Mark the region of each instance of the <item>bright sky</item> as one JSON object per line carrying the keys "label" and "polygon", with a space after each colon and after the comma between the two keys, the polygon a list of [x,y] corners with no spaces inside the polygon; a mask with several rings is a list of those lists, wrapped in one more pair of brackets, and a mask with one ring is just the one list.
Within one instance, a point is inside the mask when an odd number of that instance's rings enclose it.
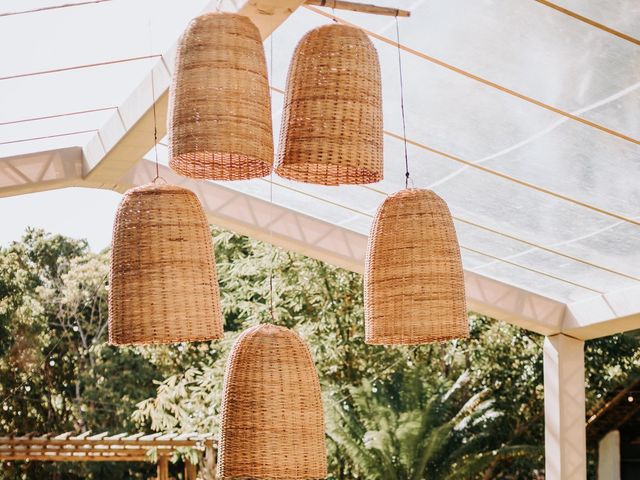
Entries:
{"label": "bright sky", "polygon": [[111,191],[77,188],[64,189],[5,198],[0,198],[0,218],[2,218],[2,227],[0,231],[0,245],[6,246],[12,241],[20,239],[27,227],[40,227],[49,232],[62,234],[77,239],[88,239],[92,251],[98,252],[110,244],[113,219],[122,195]]}
{"label": "bright sky", "polygon": [[[0,42],[4,45],[19,45],[21,48],[5,48],[0,55],[0,77],[19,75],[47,70],[148,55],[165,51],[175,42],[189,20],[201,12],[210,0],[128,0],[106,2],[70,8],[57,9],[0,18]],[[30,141],[22,141],[34,137],[99,128],[114,112],[110,111],[17,123],[2,123],[23,119],[119,105],[148,72],[153,60],[140,60],[103,67],[82,69],[46,75],[30,76],[4,80],[0,93],[0,158],[75,145],[82,146],[92,137],[93,133]],[[28,226],[43,228],[50,232],[88,240],[93,251],[99,251],[110,244],[113,219],[121,195],[110,191],[71,188],[60,190],[0,199],[0,245],[5,246],[21,237]],[[28,0],[1,0],[0,13],[15,12],[80,1]]]}

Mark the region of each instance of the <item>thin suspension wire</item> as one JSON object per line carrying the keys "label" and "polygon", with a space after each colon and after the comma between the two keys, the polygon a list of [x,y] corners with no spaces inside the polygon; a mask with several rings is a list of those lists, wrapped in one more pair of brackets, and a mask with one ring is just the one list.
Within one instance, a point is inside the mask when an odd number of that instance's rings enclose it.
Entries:
{"label": "thin suspension wire", "polygon": [[0,17],[5,17],[26,14],[37,13],[45,11],[61,9],[73,7],[83,6],[92,4],[96,4],[110,2],[113,0],[90,0],[92,1],[87,1],[57,5],[42,7],[28,10],[9,12],[0,13]]}
{"label": "thin suspension wire", "polygon": [[[271,254],[269,278],[269,309],[272,322],[275,322],[274,303],[274,296],[273,273],[274,269],[275,255],[272,224],[274,219],[273,183],[273,176],[274,170],[273,163],[270,171],[269,192],[270,207],[269,232],[270,243],[272,251]],[[270,48],[269,73],[270,81],[273,82],[273,43],[275,32],[272,32],[270,36]],[[273,103],[273,96],[272,89],[269,90],[270,98],[271,107]]]}
{"label": "thin suspension wire", "polygon": [[[151,69],[151,79],[152,101],[153,125],[154,148],[155,166],[156,175],[152,182],[155,183],[160,177],[159,169],[158,152],[157,146],[158,144],[157,119],[156,106],[156,101],[155,88],[154,75],[155,65]],[[151,27],[151,19],[149,22],[150,49],[150,53],[153,54],[153,37]]]}
{"label": "thin suspension wire", "polygon": [[0,142],[0,145],[5,145],[12,144],[21,143],[39,140],[56,138],[61,137],[84,134],[87,133],[92,133],[98,131],[97,129],[87,129],[89,130],[84,130],[68,132],[43,136],[34,137],[26,138],[15,140]]}
{"label": "thin suspension wire", "polygon": [[154,70],[152,67],[151,74],[152,96],[153,100],[153,104],[152,109],[153,113],[154,133],[153,132],[154,140],[154,149],[155,165],[156,175],[152,182],[154,182],[160,178],[159,168],[158,153],[157,145],[158,143],[157,122],[156,105],[155,95],[154,76]]}
{"label": "thin suspension wire", "polygon": [[396,35],[397,43],[398,63],[400,87],[400,101],[402,122],[404,150],[405,168],[405,188],[408,188],[409,180],[410,176],[408,158],[407,136],[406,131],[406,122],[405,115],[404,96],[402,62],[402,57],[399,25],[398,16],[395,16]]}
{"label": "thin suspension wire", "polygon": [[[544,271],[535,269],[519,263],[514,262],[506,258],[497,257],[485,252],[479,251],[466,246],[460,243],[460,248],[475,253],[485,256],[493,260],[501,262],[533,272],[552,279],[571,284],[578,287],[598,293],[605,293],[601,291],[572,281]],[[280,188],[304,195],[324,203],[353,212],[368,218],[373,218],[372,214],[327,199],[296,188],[281,184],[276,184]]]}
{"label": "thin suspension wire", "polygon": [[160,53],[159,54],[149,55],[126,58],[88,64],[76,65],[72,66],[46,70],[18,74],[0,77],[0,81],[43,75],[83,69],[124,63],[142,60],[148,60],[146,59],[161,57]]}
{"label": "thin suspension wire", "polygon": [[[490,228],[463,218],[454,216],[454,219],[461,222],[481,229],[548,252],[600,270],[606,271],[612,274],[632,280],[636,281],[640,281],[640,277],[632,275],[577,257],[567,254],[559,250],[536,243],[508,233]],[[296,189],[286,185],[273,183],[273,176],[271,176],[271,180],[259,179],[271,183],[271,188],[275,185],[281,188],[305,195],[320,201],[352,212],[372,219],[372,214],[317,196],[313,195],[308,192]],[[362,188],[387,196],[387,192],[382,191],[368,186],[362,186]],[[551,276],[549,273],[535,271],[546,276]],[[494,260],[501,261],[509,259],[494,258]],[[483,252],[477,252],[485,256],[490,256]],[[562,278],[552,277],[562,281],[566,281]],[[167,148],[169,146],[164,143],[159,143]],[[590,289],[592,288],[580,285],[583,288]],[[464,245],[460,247],[467,249]]]}
{"label": "thin suspension wire", "polygon": [[563,14],[613,35],[637,45],[640,45],[640,40],[636,38],[614,29],[585,16],[579,14],[573,11],[560,6],[550,1],[544,0],[534,0],[545,6],[553,9]]}
{"label": "thin suspension wire", "polygon": [[43,116],[34,117],[26,118],[15,120],[0,122],[0,126],[17,124],[29,122],[45,120],[85,114],[119,109],[117,106],[111,106],[109,107],[101,107],[90,109],[78,111],[55,114]]}
{"label": "thin suspension wire", "polygon": [[[455,66],[437,58],[405,45],[400,46],[406,52],[434,64],[478,82],[524,101],[572,120],[638,145],[640,145],[640,139],[634,138],[601,124],[589,120],[576,114],[572,114],[561,109],[514,90],[510,89],[490,80]],[[332,18],[341,23],[347,25],[356,26],[373,38],[390,45],[395,46],[396,42],[376,32],[360,27],[353,23],[309,5],[304,7],[326,18]]]}
{"label": "thin suspension wire", "polygon": [[[619,214],[597,206],[560,193],[550,189],[519,179],[515,177],[470,161],[411,139],[406,138],[408,143],[418,148],[478,170],[483,172],[517,184],[521,186],[553,197],[593,211],[603,215],[611,217],[624,222],[640,226],[640,220]],[[388,136],[399,140],[403,140],[402,135],[384,129],[383,133]],[[271,89],[281,94],[286,93],[278,87],[271,86]]]}

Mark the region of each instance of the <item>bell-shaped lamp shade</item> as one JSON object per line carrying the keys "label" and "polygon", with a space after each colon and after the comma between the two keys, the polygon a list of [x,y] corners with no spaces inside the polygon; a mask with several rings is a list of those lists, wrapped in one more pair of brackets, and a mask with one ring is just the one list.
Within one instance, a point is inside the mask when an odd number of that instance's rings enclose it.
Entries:
{"label": "bell-shaped lamp shade", "polygon": [[210,229],[199,200],[191,190],[172,185],[149,184],[129,190],[125,193],[117,211],[114,225],[109,280],[109,342],[116,345],[135,344],[155,344],[218,339],[222,337],[222,318],[220,309],[219,292]]}
{"label": "bell-shaped lamp shade", "polygon": [[273,162],[273,144],[270,93],[263,44],[257,27],[245,16],[226,13],[208,13],[193,19],[179,42],[174,76],[170,90],[169,135],[169,166],[178,173],[191,178],[219,180],[236,180],[262,177],[270,173]]}
{"label": "bell-shaped lamp shade", "polygon": [[468,323],[463,272],[459,246],[451,214],[444,200],[430,190],[420,189],[406,189],[388,197],[378,209],[371,228],[366,259],[364,286],[365,300],[365,342],[371,344],[420,344],[464,337],[468,336]]}
{"label": "bell-shaped lamp shade", "polygon": [[327,472],[324,420],[319,381],[309,350],[298,335],[289,329],[268,324],[264,324],[250,328],[242,333],[234,345],[226,367],[221,413],[220,440],[218,463],[218,478],[229,479],[244,478],[278,480],[326,478]]}
{"label": "bell-shaped lamp shade", "polygon": [[276,171],[282,177],[298,181],[326,185],[374,183],[383,179],[383,141],[380,67],[376,50],[367,35],[358,28],[337,24],[330,24],[315,29],[306,34],[296,48],[288,74],[283,117]]}

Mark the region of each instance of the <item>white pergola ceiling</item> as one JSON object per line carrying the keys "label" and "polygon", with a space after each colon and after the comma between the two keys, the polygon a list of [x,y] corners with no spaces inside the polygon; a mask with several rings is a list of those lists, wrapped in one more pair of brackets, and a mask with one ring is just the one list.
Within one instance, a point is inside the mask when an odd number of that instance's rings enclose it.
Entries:
{"label": "white pergola ceiling", "polygon": [[[407,112],[410,168],[415,186],[432,188],[448,202],[455,217],[466,272],[468,300],[473,309],[547,335],[562,332],[585,340],[640,326],[640,41],[640,4],[632,0],[609,2],[605,10],[597,0],[556,2],[557,8],[534,0],[378,1],[411,10],[412,18],[400,20]],[[0,196],[71,186],[83,186],[121,191],[152,179],[153,131],[151,73],[153,69],[160,134],[165,135],[167,96],[176,39],[190,18],[216,4],[200,0],[175,2],[107,0],[71,7],[0,16],[0,42],[14,46],[0,65]],[[369,32],[379,52],[383,75],[385,126],[385,181],[369,186],[323,187],[296,183],[275,177],[241,182],[195,182],[174,176],[165,166],[163,176],[198,191],[213,223],[361,272],[370,219],[384,197],[404,186],[394,18],[335,11],[339,20],[355,23]],[[277,139],[287,67],[297,41],[307,30],[331,20],[331,9],[298,8],[303,1],[260,0],[238,7],[256,21],[264,37],[276,32],[265,44],[272,73],[274,124]],[[13,2],[6,11],[37,9],[57,4],[51,1]],[[161,163],[166,164],[165,140],[158,146]],[[222,2],[225,10],[237,9],[229,2]],[[272,189],[275,207],[268,205]],[[32,35],[37,21],[39,36]]]}

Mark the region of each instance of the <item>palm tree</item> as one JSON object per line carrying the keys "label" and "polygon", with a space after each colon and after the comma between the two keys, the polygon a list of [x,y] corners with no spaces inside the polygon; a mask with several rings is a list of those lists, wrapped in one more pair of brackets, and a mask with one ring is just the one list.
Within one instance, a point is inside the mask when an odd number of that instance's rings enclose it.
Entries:
{"label": "palm tree", "polygon": [[525,455],[540,456],[540,448],[528,446],[496,445],[496,435],[492,435],[492,426],[501,413],[494,411],[488,390],[471,395],[467,394],[468,373],[463,373],[453,384],[434,386],[415,370],[395,375],[389,382],[364,383],[353,389],[349,398],[329,410],[329,436],[338,456],[345,456],[351,468],[351,477],[375,480],[452,480],[484,478],[499,461]]}

